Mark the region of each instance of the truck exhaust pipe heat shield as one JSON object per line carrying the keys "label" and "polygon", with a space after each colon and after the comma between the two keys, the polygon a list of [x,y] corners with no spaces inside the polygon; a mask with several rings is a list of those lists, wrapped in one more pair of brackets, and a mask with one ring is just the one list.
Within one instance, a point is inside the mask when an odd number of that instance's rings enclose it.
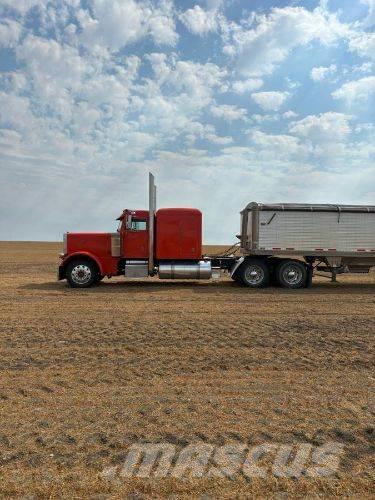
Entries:
{"label": "truck exhaust pipe heat shield", "polygon": [[207,261],[200,261],[197,263],[165,263],[159,265],[159,279],[192,279],[196,280],[203,279],[210,279],[212,275],[212,271],[211,262]]}

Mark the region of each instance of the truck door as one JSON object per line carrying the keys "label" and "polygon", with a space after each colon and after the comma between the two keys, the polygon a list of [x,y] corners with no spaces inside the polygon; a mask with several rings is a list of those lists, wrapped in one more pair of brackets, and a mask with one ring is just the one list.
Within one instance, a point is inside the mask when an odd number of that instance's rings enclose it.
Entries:
{"label": "truck door", "polygon": [[130,259],[148,259],[148,220],[147,216],[134,214],[127,214],[124,224],[122,247],[123,251],[122,250],[123,257]]}

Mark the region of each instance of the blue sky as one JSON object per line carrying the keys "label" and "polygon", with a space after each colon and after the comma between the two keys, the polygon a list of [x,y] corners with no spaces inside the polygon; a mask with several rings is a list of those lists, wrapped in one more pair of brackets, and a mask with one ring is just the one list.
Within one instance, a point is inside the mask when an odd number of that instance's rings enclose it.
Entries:
{"label": "blue sky", "polygon": [[375,73],[375,0],[308,0],[304,1],[238,0],[159,0],[0,0],[0,240],[59,240],[65,230],[113,230],[115,217],[125,208],[145,208],[147,201],[147,173],[150,169],[157,177],[159,206],[195,206],[204,212],[204,240],[208,243],[232,243],[239,228],[239,211],[249,202],[311,202],[375,204]]}

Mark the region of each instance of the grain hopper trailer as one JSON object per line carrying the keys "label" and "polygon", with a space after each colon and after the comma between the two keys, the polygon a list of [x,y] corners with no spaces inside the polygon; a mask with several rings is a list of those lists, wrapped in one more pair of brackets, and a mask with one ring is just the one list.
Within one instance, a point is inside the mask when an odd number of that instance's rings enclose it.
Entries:
{"label": "grain hopper trailer", "polygon": [[363,273],[375,266],[375,206],[361,206],[317,204],[268,204],[250,203],[241,211],[241,229],[238,242],[239,254],[228,252],[216,256],[202,255],[202,215],[199,210],[190,208],[168,208],[156,209],[156,189],[153,175],[149,173],[149,210],[137,210],[125,209],[118,218],[119,226],[116,233],[65,233],[63,243],[63,251],[58,271],[58,279],[66,279],[72,287],[85,288],[99,282],[103,277],[122,276],[135,279],[156,276],[162,279],[211,279],[225,272],[240,284],[253,288],[261,288],[273,284],[289,288],[301,288],[310,286],[315,271],[328,271],[334,275],[345,272]]}

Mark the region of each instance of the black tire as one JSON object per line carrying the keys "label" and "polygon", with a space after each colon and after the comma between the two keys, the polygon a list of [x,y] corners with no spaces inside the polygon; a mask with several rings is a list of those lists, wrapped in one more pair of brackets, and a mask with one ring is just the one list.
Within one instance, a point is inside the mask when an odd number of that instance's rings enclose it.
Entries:
{"label": "black tire", "polygon": [[241,266],[238,273],[240,277],[243,284],[251,288],[263,288],[269,285],[270,279],[270,271],[268,266],[266,262],[262,260],[258,259],[247,259]]}
{"label": "black tire", "polygon": [[294,260],[286,260],[281,262],[278,266],[276,270],[276,277],[278,282],[282,287],[292,289],[297,289],[306,287],[308,275],[306,267],[302,262]]}
{"label": "black tire", "polygon": [[66,268],[66,278],[70,286],[74,288],[87,288],[91,286],[96,283],[99,275],[97,265],[93,261],[85,259],[77,259],[69,262]]}

